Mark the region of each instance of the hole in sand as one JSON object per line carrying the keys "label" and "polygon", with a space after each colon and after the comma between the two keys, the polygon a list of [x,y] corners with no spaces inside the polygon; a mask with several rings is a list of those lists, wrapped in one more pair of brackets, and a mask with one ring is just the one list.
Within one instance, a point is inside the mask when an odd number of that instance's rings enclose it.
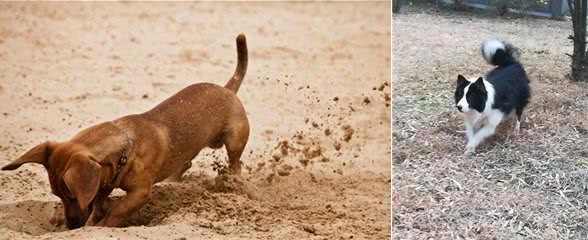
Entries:
{"label": "hole in sand", "polygon": [[49,202],[29,200],[1,205],[2,212],[0,212],[0,228],[9,229],[18,232],[22,232],[31,235],[37,236],[49,232],[57,232],[66,230],[66,227],[54,227],[50,222],[51,218],[57,213],[63,215],[63,210],[61,202]]}
{"label": "hole in sand", "polygon": [[[242,180],[224,176],[215,177],[192,175],[186,175],[182,182],[165,182],[156,184],[153,188],[152,196],[148,203],[125,221],[124,226],[154,226],[169,223],[173,223],[174,219],[180,218],[186,215],[194,215],[195,223],[204,226],[212,226],[212,221],[221,221],[241,216],[245,216],[249,214],[242,215],[244,209],[240,206],[245,204],[250,205],[252,193],[249,189],[250,185]],[[3,228],[36,236],[51,232],[56,232],[69,230],[63,225],[56,227],[51,223],[51,218],[64,216],[62,203],[58,201],[38,201],[28,200],[1,205],[0,220],[0,228]],[[124,195],[117,191],[110,198],[109,204],[121,199]]]}

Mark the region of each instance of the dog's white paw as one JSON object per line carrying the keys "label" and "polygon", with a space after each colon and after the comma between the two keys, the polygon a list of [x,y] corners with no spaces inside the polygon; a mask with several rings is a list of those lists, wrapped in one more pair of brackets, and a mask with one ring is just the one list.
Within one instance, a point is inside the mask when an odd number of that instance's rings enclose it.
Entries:
{"label": "dog's white paw", "polygon": [[517,121],[514,128],[514,134],[515,136],[519,136],[520,130],[520,121]]}
{"label": "dog's white paw", "polygon": [[467,144],[466,149],[464,153],[465,156],[470,156],[474,154],[475,152],[475,147],[470,145],[468,145]]}

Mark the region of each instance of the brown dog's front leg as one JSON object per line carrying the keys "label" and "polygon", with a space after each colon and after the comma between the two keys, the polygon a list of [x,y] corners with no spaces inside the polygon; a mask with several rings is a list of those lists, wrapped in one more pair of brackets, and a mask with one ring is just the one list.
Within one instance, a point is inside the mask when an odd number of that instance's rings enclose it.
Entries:
{"label": "brown dog's front leg", "polygon": [[127,191],[127,195],[122,199],[120,201],[114,202],[110,208],[107,212],[106,215],[96,226],[117,227],[122,223],[124,219],[128,217],[133,213],[140,209],[151,197],[151,185],[143,188],[138,188],[131,190]]}
{"label": "brown dog's front leg", "polygon": [[85,226],[93,226],[101,220],[102,220],[105,214],[105,207],[104,205],[106,200],[107,200],[110,193],[102,192],[101,192],[96,198],[93,203],[93,206],[92,211],[86,222]]}

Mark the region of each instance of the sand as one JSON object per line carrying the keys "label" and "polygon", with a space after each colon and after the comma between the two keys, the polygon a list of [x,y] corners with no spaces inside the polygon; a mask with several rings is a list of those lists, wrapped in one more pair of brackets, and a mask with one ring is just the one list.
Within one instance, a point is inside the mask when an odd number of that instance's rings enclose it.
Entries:
{"label": "sand", "polygon": [[[364,3],[0,3],[0,165],[7,164],[33,146],[47,140],[64,141],[86,127],[126,115],[144,112],[189,84],[204,82],[224,84],[233,72],[236,61],[234,39],[240,32],[247,35],[249,51],[249,69],[238,94],[246,109],[251,125],[251,135],[243,157],[245,183],[238,184],[229,179],[217,182],[215,168],[226,164],[225,150],[204,150],[194,161],[181,183],[164,182],[155,185],[152,199],[121,228],[86,227],[74,230],[51,226],[50,219],[56,214],[62,214],[60,200],[51,194],[45,170],[42,166],[30,164],[13,171],[0,172],[0,239],[340,239],[382,239],[390,237],[390,37],[390,3]],[[124,193],[117,191],[112,196],[116,200]]]}

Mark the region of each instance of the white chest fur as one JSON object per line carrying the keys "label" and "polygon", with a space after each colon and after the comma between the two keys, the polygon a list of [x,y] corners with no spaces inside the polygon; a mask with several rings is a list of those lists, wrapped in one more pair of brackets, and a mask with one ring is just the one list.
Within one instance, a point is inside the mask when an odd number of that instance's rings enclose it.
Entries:
{"label": "white chest fur", "polygon": [[473,111],[465,114],[465,121],[467,121],[473,128],[478,129],[482,127],[487,121],[487,116],[486,118],[485,114],[474,111]]}

